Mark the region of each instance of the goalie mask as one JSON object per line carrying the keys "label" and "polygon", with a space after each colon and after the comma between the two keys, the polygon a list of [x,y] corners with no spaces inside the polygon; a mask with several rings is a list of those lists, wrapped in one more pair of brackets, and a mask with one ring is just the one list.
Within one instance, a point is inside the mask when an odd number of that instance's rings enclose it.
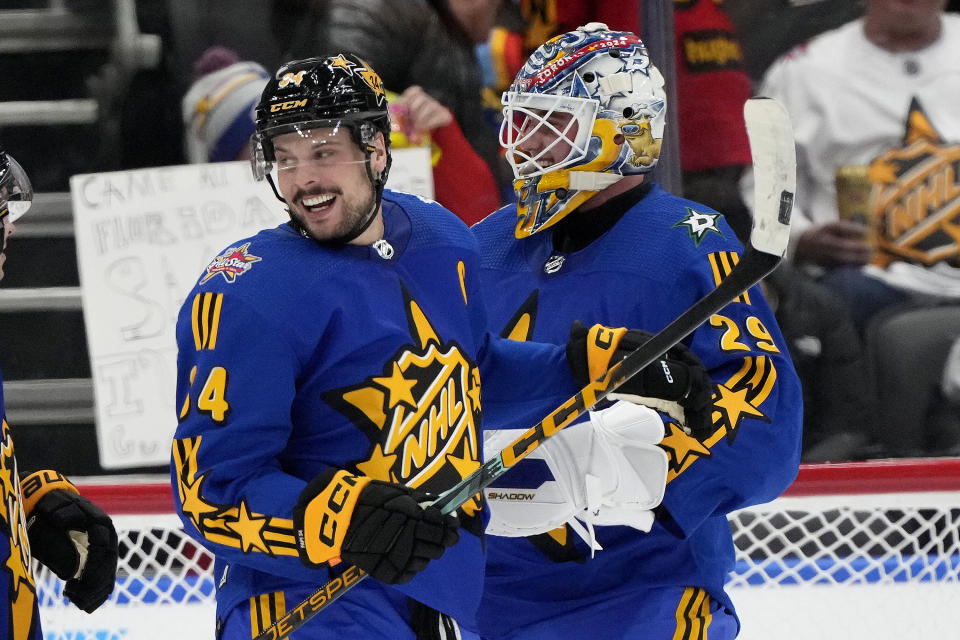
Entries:
{"label": "goalie mask", "polygon": [[[379,208],[391,161],[389,150],[390,126],[386,96],[380,77],[361,59],[351,54],[338,54],[325,57],[292,61],[281,67],[266,85],[255,111],[256,127],[251,140],[251,165],[255,179],[268,181],[278,199],[285,201],[277,187],[277,171],[296,168],[287,164],[278,168],[273,141],[277,136],[292,133],[321,145],[325,138],[346,130],[363,153],[367,176],[374,191],[375,203],[369,214],[345,236],[335,238],[336,242],[348,242],[362,233],[375,218]],[[371,163],[377,133],[383,134],[387,155],[385,168],[375,175]],[[315,161],[321,164],[328,161],[318,157]]]}
{"label": "goalie mask", "polygon": [[0,230],[8,222],[13,222],[25,214],[32,204],[33,194],[31,183],[25,172],[15,159],[8,155],[0,147]]}
{"label": "goalie mask", "polygon": [[553,225],[598,192],[627,176],[651,171],[659,159],[664,129],[666,100],[661,73],[652,65],[643,42],[633,33],[612,31],[601,23],[592,23],[549,40],[530,56],[503,97],[503,118],[499,140],[513,169],[519,219],[515,234],[520,239]]}

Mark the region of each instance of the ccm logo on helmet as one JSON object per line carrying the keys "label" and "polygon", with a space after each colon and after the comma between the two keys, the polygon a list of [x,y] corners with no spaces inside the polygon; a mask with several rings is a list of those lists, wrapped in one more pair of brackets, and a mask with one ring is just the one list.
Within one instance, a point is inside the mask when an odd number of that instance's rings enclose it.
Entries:
{"label": "ccm logo on helmet", "polygon": [[295,100],[272,104],[270,107],[270,112],[275,113],[279,111],[283,111],[305,106],[307,103],[307,99],[301,99],[299,100]]}

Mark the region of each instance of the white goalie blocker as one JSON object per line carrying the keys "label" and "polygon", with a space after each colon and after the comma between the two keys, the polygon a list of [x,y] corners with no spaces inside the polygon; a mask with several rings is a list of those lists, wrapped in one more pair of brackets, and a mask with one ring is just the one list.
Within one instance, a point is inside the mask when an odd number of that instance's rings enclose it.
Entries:
{"label": "white goalie blocker", "polygon": [[[541,534],[567,524],[596,551],[603,549],[595,540],[593,527],[597,525],[625,525],[647,533],[654,522],[653,509],[661,503],[664,494],[668,465],[668,456],[657,444],[664,438],[664,425],[658,413],[645,406],[619,400],[607,409],[590,412],[590,420],[567,427],[529,454],[521,465],[541,460],[545,463],[551,477],[536,479],[537,486],[530,486],[528,474],[506,473],[496,486],[484,489],[490,512],[490,519],[486,532],[491,535],[518,537]],[[522,430],[489,430],[484,435],[484,450],[494,455],[521,435]],[[513,486],[511,478],[516,478],[521,486]]]}

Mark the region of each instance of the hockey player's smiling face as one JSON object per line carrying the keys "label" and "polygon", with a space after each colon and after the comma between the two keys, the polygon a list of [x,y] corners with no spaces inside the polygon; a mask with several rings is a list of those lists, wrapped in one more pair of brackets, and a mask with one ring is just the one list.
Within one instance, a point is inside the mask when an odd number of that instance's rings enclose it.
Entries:
{"label": "hockey player's smiling face", "polygon": [[[291,214],[311,237],[319,241],[335,240],[347,236],[367,219],[376,202],[374,188],[367,173],[365,156],[344,126],[336,129],[313,129],[306,132],[293,132],[281,135],[273,139],[278,175],[278,187],[288,206]],[[383,138],[378,134],[371,160],[371,170],[375,176],[384,170],[386,154]]]}
{"label": "hockey player's smiling face", "polygon": [[530,109],[531,114],[520,125],[520,136],[522,141],[518,145],[518,150],[533,160],[535,164],[541,168],[549,167],[564,161],[569,157],[572,149],[572,141],[576,139],[578,124],[571,113],[557,112],[549,113],[536,109]]}

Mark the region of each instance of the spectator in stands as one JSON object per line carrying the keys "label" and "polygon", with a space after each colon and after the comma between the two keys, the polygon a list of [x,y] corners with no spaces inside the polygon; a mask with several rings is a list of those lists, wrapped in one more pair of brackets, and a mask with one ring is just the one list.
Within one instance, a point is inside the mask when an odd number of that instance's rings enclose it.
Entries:
{"label": "spectator in stands", "polygon": [[859,1],[843,0],[806,0],[801,2],[790,0],[722,0],[722,5],[739,31],[744,53],[746,69],[752,81],[759,82],[770,65],[779,57],[810,38],[839,26],[859,17],[863,11],[863,3]]}
{"label": "spectator in stands", "polygon": [[217,162],[249,158],[249,140],[254,130],[254,109],[269,78],[268,72],[256,62],[241,61],[235,52],[225,47],[216,46],[207,49],[194,65],[194,82],[182,99],[182,111],[185,134],[185,152],[187,160],[192,163]]}
{"label": "spectator in stands", "polygon": [[[939,411],[936,375],[916,375],[892,354],[928,354],[915,364],[924,371],[941,372],[948,345],[960,328],[960,251],[946,194],[957,188],[956,172],[940,170],[960,151],[960,115],[955,104],[960,91],[960,71],[955,58],[960,46],[960,16],[944,13],[945,0],[922,0],[911,4],[889,0],[867,0],[863,17],[817,37],[783,57],[768,70],[759,93],[780,99],[792,114],[798,147],[798,186],[790,253],[795,264],[814,274],[845,301],[861,333],[866,334],[868,361],[873,363],[878,395],[877,436],[893,451],[908,454],[942,452],[942,434],[929,433],[926,417]],[[859,220],[842,217],[836,189],[837,173],[857,176],[850,187],[841,187],[840,200],[866,203]],[[917,408],[900,410],[909,397]]]}
{"label": "spectator in stands", "polygon": [[392,126],[391,143],[395,150],[409,146],[429,145],[432,149],[431,158],[435,200],[457,214],[468,225],[475,223],[500,206],[497,185],[489,167],[473,149],[465,138],[451,111],[418,85],[407,87],[398,97],[390,96]]}
{"label": "spectator in stands", "polygon": [[684,197],[705,204],[722,213],[741,239],[750,233],[750,214],[738,191],[738,179],[752,161],[743,118],[743,104],[751,96],[752,88],[744,64],[744,59],[738,35],[720,3],[713,0],[674,0],[674,36],[680,162]]}
{"label": "spectator in stands", "polygon": [[875,404],[865,371],[866,362],[862,344],[846,306],[834,293],[797,269],[792,264],[784,262],[762,282],[763,290],[774,312],[802,385],[804,402],[802,461],[807,462],[841,461],[876,457],[883,453],[874,441],[870,427]]}
{"label": "spectator in stands", "polygon": [[[65,582],[64,593],[78,608],[90,613],[105,602],[114,587],[118,555],[118,538],[111,519],[97,506],[82,496],[71,482],[55,471],[43,470],[19,477],[12,439],[4,410],[2,380],[0,376],[0,501],[0,564],[6,571],[0,571],[0,591],[4,596],[0,604],[0,631],[6,639],[43,640],[31,565],[33,559],[39,560]],[[17,162],[0,148],[0,281],[3,277],[8,239],[14,232],[14,221],[27,212],[32,202],[32,187],[26,174]]]}
{"label": "spectator in stands", "polygon": [[[444,155],[463,157],[474,151],[485,162],[497,186],[497,194],[478,188],[472,176],[462,169],[441,167],[435,174],[437,200],[463,217],[475,219],[481,214],[464,212],[463,206],[447,198],[466,185],[479,192],[476,197],[484,199],[483,215],[498,206],[510,185],[509,170],[499,154],[495,139],[483,114],[481,70],[473,48],[487,39],[502,0],[407,0],[403,2],[388,0],[324,0],[313,4],[291,46],[290,57],[304,57],[332,50],[353,52],[380,72],[385,88],[403,96],[409,88],[416,86],[450,110],[459,130],[431,131]],[[479,179],[485,185],[490,183],[484,171]]]}

